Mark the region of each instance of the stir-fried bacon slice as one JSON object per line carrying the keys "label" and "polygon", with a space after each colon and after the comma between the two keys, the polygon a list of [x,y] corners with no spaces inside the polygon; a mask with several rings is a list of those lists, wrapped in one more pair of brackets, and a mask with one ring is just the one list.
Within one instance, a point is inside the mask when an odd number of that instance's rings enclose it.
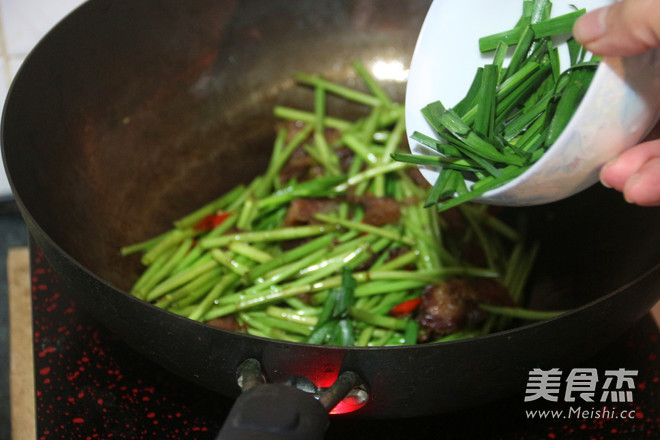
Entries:
{"label": "stir-fried bacon slice", "polygon": [[358,203],[364,208],[364,215],[363,222],[371,225],[380,226],[390,223],[397,223],[401,215],[401,205],[397,200],[387,197],[376,197],[369,195],[367,195],[356,197],[356,196],[351,197],[351,201]]}
{"label": "stir-fried bacon slice", "polygon": [[422,294],[418,312],[418,322],[426,331],[425,337],[434,337],[446,335],[476,323],[484,319],[486,315],[477,305],[483,303],[495,305],[512,305],[512,301],[506,288],[494,280],[482,279],[471,281],[463,279],[453,279],[433,286],[428,286]]}
{"label": "stir-fried bacon slice", "polygon": [[[305,150],[304,145],[314,141],[311,135],[300,146],[295,149],[286,163],[280,171],[280,180],[283,184],[294,179],[299,182],[306,181],[324,174],[324,168],[318,163]],[[353,160],[354,156],[353,151],[346,147],[339,147],[334,149],[339,161],[340,169],[344,172],[348,170]],[[305,125],[295,121],[288,121],[278,125],[285,129],[287,134],[285,141],[290,142],[304,129]],[[329,145],[333,145],[341,138],[341,131],[330,128],[326,128],[324,132],[324,137]]]}
{"label": "stir-fried bacon slice", "polygon": [[323,174],[323,167],[318,164],[305,150],[303,147],[299,147],[294,150],[289,159],[280,171],[280,181],[284,183],[288,182],[294,179],[299,182],[306,181]]}
{"label": "stir-fried bacon slice", "polygon": [[[364,216],[362,220],[365,223],[377,226],[381,226],[390,223],[396,223],[399,219],[401,214],[400,203],[394,199],[386,197],[382,198],[370,196],[353,197],[349,201],[362,205],[364,209]],[[314,217],[315,214],[332,212],[338,208],[338,201],[334,199],[322,198],[299,198],[292,201],[289,208],[284,222],[285,226],[290,226],[303,225],[317,223]]]}
{"label": "stir-fried bacon slice", "polygon": [[215,318],[207,322],[208,325],[226,330],[235,331],[239,331],[244,330],[238,321],[235,316],[230,315],[222,317],[218,318]]}
{"label": "stir-fried bacon slice", "polygon": [[333,149],[338,158],[340,168],[344,173],[348,172],[352,164],[355,157],[355,153],[348,147],[343,146]]}
{"label": "stir-fried bacon slice", "polygon": [[327,213],[337,209],[338,204],[335,200],[326,198],[299,198],[291,201],[284,223],[285,226],[298,226],[316,223],[319,223],[314,219],[314,215],[318,213]]}
{"label": "stir-fried bacon slice", "polygon": [[418,167],[411,167],[406,169],[406,173],[416,184],[422,188],[428,189],[431,185],[422,174]]}

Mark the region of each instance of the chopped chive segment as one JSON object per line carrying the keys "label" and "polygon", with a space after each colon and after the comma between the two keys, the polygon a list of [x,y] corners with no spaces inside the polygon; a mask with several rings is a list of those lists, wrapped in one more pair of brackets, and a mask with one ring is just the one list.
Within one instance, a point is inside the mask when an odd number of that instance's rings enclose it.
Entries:
{"label": "chopped chive segment", "polygon": [[490,64],[483,67],[483,77],[479,88],[478,99],[479,104],[477,109],[477,113],[475,117],[474,129],[477,133],[483,136],[488,137],[492,135],[494,130],[496,102],[496,92],[499,70],[495,64]]}
{"label": "chopped chive segment", "polygon": [[546,144],[550,145],[555,142],[568,123],[588,88],[594,74],[593,69],[587,68],[573,70],[568,82],[561,95],[558,102],[552,119],[549,126],[546,140]]}
{"label": "chopped chive segment", "polygon": [[[468,110],[474,106],[475,106],[478,95],[480,92],[482,82],[483,68],[478,68],[474,78],[468,91],[465,97],[458,103],[454,106],[454,110],[459,114],[464,114]],[[504,55],[502,53],[502,58]]]}
{"label": "chopped chive segment", "polygon": [[545,320],[550,319],[565,313],[567,311],[542,311],[511,307],[505,307],[482,304],[480,304],[479,307],[491,313],[509,317],[517,318],[527,320]]}
{"label": "chopped chive segment", "polygon": [[522,31],[520,37],[515,46],[515,49],[511,59],[507,67],[507,76],[510,76],[512,72],[516,72],[526,58],[534,40],[535,34],[530,25],[525,27]]}
{"label": "chopped chive segment", "polygon": [[419,155],[415,155],[407,153],[393,153],[392,158],[398,161],[421,165],[438,166],[442,167],[444,169],[453,169],[476,172],[481,170],[484,168],[479,167],[465,159],[461,158],[442,156]]}
{"label": "chopped chive segment", "polygon": [[[573,26],[578,17],[585,13],[586,9],[581,9],[557,17],[539,21],[530,25],[531,29],[534,33],[537,39],[549,37],[572,32]],[[487,52],[496,49],[499,42],[501,41],[505,44],[509,45],[513,45],[517,43],[525,29],[514,28],[513,29],[483,37],[479,39],[479,48],[481,52]]]}

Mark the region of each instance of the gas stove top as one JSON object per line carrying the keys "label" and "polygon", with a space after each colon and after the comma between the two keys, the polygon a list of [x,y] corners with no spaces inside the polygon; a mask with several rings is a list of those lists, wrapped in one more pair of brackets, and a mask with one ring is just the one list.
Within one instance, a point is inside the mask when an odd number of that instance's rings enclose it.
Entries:
{"label": "gas stove top", "polygon": [[[148,360],[99,325],[74,303],[38,248],[31,244],[32,300],[33,305],[37,439],[92,439],[96,438],[145,439],[215,439],[233,402],[174,375]],[[582,405],[578,414],[575,403],[524,402],[525,392],[505,398],[494,403],[456,413],[402,420],[361,420],[345,418],[332,419],[326,438],[347,440],[360,439],[605,439],[660,439],[660,331],[651,317],[647,316],[598,356],[584,363],[584,367],[604,372],[618,369],[637,370],[633,401],[608,407],[618,413],[596,413],[598,405]],[[564,414],[532,412],[541,409],[553,409]],[[621,417],[622,409],[628,417]]]}

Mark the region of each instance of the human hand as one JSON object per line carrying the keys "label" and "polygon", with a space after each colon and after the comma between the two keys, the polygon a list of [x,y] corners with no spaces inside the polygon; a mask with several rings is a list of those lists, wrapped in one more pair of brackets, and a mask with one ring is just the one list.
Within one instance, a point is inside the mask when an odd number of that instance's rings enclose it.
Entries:
{"label": "human hand", "polygon": [[[600,56],[632,56],[660,46],[660,5],[657,0],[623,0],[606,7],[591,11],[578,19],[574,28],[574,37],[587,49]],[[660,206],[660,123],[645,141],[627,150],[604,166],[600,174],[600,180],[604,185],[621,191],[628,202],[644,206]]]}

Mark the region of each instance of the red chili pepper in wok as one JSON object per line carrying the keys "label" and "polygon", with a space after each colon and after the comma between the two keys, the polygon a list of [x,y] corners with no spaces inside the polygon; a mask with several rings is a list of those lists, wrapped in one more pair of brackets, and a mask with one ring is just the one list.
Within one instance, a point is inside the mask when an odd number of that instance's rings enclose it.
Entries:
{"label": "red chili pepper in wok", "polygon": [[223,222],[231,216],[231,213],[221,212],[210,214],[205,217],[198,223],[194,227],[194,229],[206,231],[211,230],[222,224]]}
{"label": "red chili pepper in wok", "polygon": [[400,317],[407,315],[414,311],[418,307],[421,302],[421,298],[414,298],[402,302],[398,304],[390,309],[389,314],[393,316]]}

